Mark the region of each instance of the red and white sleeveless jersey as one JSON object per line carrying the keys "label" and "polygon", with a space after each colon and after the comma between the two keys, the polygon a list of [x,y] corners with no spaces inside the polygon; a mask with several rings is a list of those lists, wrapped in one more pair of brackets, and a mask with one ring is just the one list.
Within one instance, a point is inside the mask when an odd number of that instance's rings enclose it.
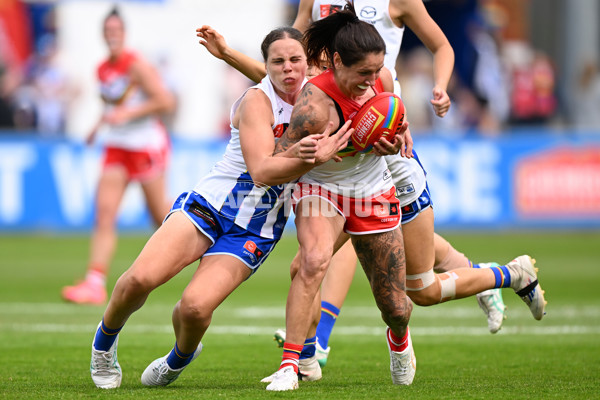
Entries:
{"label": "red and white sleeveless jersey", "polygon": [[[351,149],[344,149],[340,155],[345,156],[342,162],[336,162],[332,160],[313,169],[301,177],[300,181],[319,185],[333,193],[353,198],[363,198],[373,196],[388,191],[393,185],[390,173],[383,157],[376,156],[372,153],[357,153]],[[335,83],[333,71],[330,69],[309,81],[322,90],[337,103],[343,114],[341,117],[340,126],[360,109],[362,105],[344,96]],[[381,90],[382,86],[379,79],[375,87]]]}
{"label": "red and white sleeveless jersey", "polygon": [[[137,55],[130,51],[125,51],[115,60],[107,59],[99,65],[97,73],[100,84],[101,95],[106,104],[105,113],[118,106],[135,107],[146,100],[145,94],[131,79],[129,71],[132,65],[137,59]],[[108,129],[101,133],[101,141],[107,146],[121,148],[134,151],[153,150],[160,149],[168,145],[169,141],[166,129],[158,117],[150,115],[117,125],[108,125]]]}

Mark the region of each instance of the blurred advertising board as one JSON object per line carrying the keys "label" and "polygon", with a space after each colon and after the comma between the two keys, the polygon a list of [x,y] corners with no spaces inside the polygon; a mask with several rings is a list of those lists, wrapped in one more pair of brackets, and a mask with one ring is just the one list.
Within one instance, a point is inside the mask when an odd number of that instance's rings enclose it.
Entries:
{"label": "blurred advertising board", "polygon": [[[574,137],[541,132],[535,135],[520,136],[515,134],[493,139],[480,138],[462,139],[419,137],[415,138],[415,148],[427,172],[436,218],[436,228],[449,229],[600,228],[600,137]],[[94,197],[102,156],[101,149],[63,140],[46,140],[24,135],[2,135],[0,139],[0,231],[46,231],[50,232],[86,231],[91,228],[94,216]],[[168,177],[169,193],[174,198],[181,192],[192,189],[197,181],[223,154],[227,142],[217,140],[200,141],[174,140]],[[118,223],[122,230],[142,230],[151,228],[140,188],[132,184],[122,204]]]}
{"label": "blurred advertising board", "polygon": [[600,137],[577,137],[540,132],[534,135],[522,135],[514,134],[493,139],[482,138],[465,140],[417,139],[415,147],[428,173],[428,180],[433,197],[437,228],[522,228],[563,227],[567,228],[600,227]]}

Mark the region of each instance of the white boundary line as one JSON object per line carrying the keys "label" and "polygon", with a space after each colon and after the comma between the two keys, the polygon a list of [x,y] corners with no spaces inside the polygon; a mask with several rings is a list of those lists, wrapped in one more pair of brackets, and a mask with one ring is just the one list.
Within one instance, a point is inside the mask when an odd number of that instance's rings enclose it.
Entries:
{"label": "white boundary line", "polygon": [[[0,317],[12,315],[101,315],[105,307],[75,305],[64,303],[30,303],[20,302],[16,303],[0,302]],[[474,301],[469,305],[442,304],[436,307],[414,307],[413,316],[420,319],[461,318],[485,318],[482,312]],[[245,307],[236,307],[225,303],[215,311],[220,315],[230,315],[240,319],[285,318],[285,306]],[[561,320],[570,319],[588,320],[592,318],[600,318],[600,304],[579,307],[571,306],[563,306],[555,307],[551,304],[547,307],[548,317]],[[373,318],[380,321],[380,313],[374,304],[373,306],[344,306],[340,318]],[[147,304],[139,311],[150,313],[171,313],[174,305],[158,304]],[[519,307],[511,307],[507,312],[509,318],[532,318],[529,311],[525,305]]]}
{"label": "white boundary line", "polygon": [[[45,333],[92,333],[96,328],[96,324],[42,323],[8,322],[16,316],[26,316],[36,320],[51,319],[55,316],[76,316],[101,318],[103,307],[81,306],[63,303],[52,303],[0,302],[0,332]],[[589,305],[581,307],[568,306],[548,307],[548,314],[542,325],[536,325],[526,307],[521,307],[517,310],[510,309],[508,313],[512,323],[517,325],[503,327],[499,334],[504,335],[522,334],[543,335],[557,335],[600,334],[600,327],[597,320],[600,316],[600,306]],[[439,326],[444,319],[484,319],[483,315],[476,305],[444,305],[433,308],[415,308],[412,313],[416,323],[411,326],[411,332],[417,336],[481,336],[490,335],[484,324],[480,327],[438,326],[418,327],[419,320],[435,320]],[[375,306],[345,306],[342,315],[349,320],[359,318],[364,321],[373,318],[372,326],[365,325],[345,326],[339,323],[335,329],[335,335],[375,336],[383,335],[384,330],[381,326],[380,314]],[[226,304],[217,310],[221,318],[229,316],[238,319],[266,320],[271,319],[283,320],[285,316],[284,307],[236,307]],[[241,334],[246,335],[264,335],[271,336],[279,326],[260,326],[248,325],[212,325],[206,334],[225,335]],[[172,334],[173,330],[171,324],[148,324],[132,322],[125,328],[127,332],[138,333],[147,333]],[[163,313],[170,314],[173,306],[164,304],[148,304],[142,309],[144,313],[158,314]],[[556,325],[559,321],[565,324]],[[47,318],[34,317],[40,315]],[[568,322],[576,319],[576,323]],[[549,321],[554,325],[546,325]]]}
{"label": "white boundary line", "polygon": [[[553,326],[526,326],[504,327],[497,335],[577,335],[600,334],[600,326],[567,325]],[[10,324],[0,323],[0,332],[43,333],[88,333],[92,335],[97,325],[84,324],[14,323]],[[490,336],[490,334],[486,328],[481,327],[411,327],[411,333],[415,336]],[[208,335],[260,335],[271,336],[277,327],[224,325],[209,326]],[[335,328],[334,334],[344,336],[383,336],[385,331],[383,327],[355,326],[348,327],[340,326]],[[124,333],[131,333],[146,334],[150,333],[167,334],[173,335],[173,329],[171,325],[142,325],[133,323],[124,328]]]}

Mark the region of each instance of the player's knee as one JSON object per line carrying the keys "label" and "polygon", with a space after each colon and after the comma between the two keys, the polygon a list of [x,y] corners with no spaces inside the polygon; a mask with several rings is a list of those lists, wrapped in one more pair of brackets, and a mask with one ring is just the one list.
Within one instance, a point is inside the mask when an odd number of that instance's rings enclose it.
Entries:
{"label": "player's knee", "polygon": [[420,306],[428,306],[436,304],[440,302],[439,292],[434,290],[424,290],[422,291],[408,292],[408,295],[412,301],[416,304]]}
{"label": "player's knee", "polygon": [[299,271],[304,274],[315,275],[323,275],[327,269],[333,253],[332,249],[324,248],[316,248],[309,251],[301,251],[300,260]]}
{"label": "player's knee", "polygon": [[132,301],[135,299],[146,296],[152,291],[155,287],[146,276],[128,271],[120,277],[115,288],[116,289],[118,288],[122,296],[128,301]]}
{"label": "player's knee", "polygon": [[96,226],[109,228],[115,225],[118,212],[118,209],[116,209],[111,205],[102,203],[98,203],[96,207],[95,220]]}
{"label": "player's knee", "polygon": [[179,316],[182,322],[183,322],[187,325],[202,325],[208,327],[212,318],[213,310],[209,307],[204,306],[200,301],[189,296],[183,295],[179,305]]}

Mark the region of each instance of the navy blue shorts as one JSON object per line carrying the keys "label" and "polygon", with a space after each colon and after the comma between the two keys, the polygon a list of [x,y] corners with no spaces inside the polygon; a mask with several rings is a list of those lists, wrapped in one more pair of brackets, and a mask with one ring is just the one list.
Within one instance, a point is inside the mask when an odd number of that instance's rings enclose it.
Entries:
{"label": "navy blue shorts", "polygon": [[402,216],[401,225],[409,222],[416,218],[422,211],[433,205],[427,183],[425,188],[421,194],[416,200],[409,204],[401,207]]}
{"label": "navy blue shorts", "polygon": [[197,228],[200,232],[210,239],[213,243],[203,256],[219,255],[229,255],[240,260],[255,272],[266,259],[278,241],[278,239],[265,238],[248,231],[237,225],[231,220],[220,215],[218,211],[208,203],[204,197],[192,191],[181,194],[175,202],[165,220],[173,213],[179,211],[183,212]]}

